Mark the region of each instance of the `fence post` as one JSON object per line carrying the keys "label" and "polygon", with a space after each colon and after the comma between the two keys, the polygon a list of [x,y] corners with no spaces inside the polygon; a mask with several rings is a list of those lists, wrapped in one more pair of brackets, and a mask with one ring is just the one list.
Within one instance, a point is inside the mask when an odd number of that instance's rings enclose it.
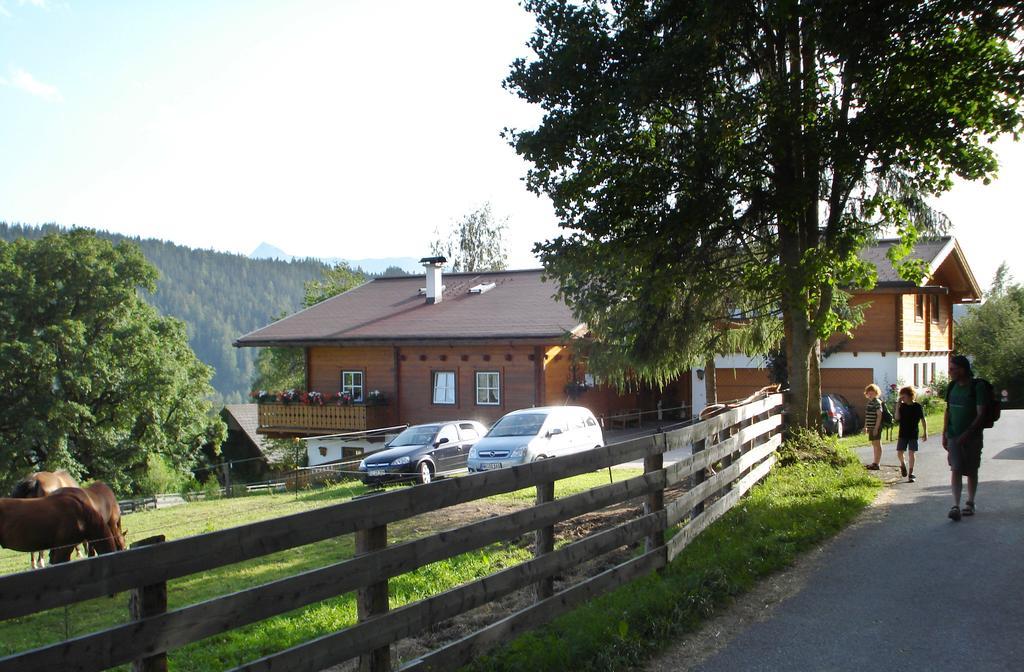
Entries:
{"label": "fence post", "polygon": [[[706,468],[702,468],[696,470],[693,474],[693,482],[695,488],[705,481],[705,476]],[[706,437],[692,444],[693,446],[692,453],[695,455],[705,450],[707,441]],[[704,501],[700,500],[694,506],[691,515],[692,519],[704,512]]]}
{"label": "fence post", "polygon": [[[154,584],[148,585],[130,590],[128,605],[131,620],[136,621],[152,616],[165,613],[167,609],[167,593],[166,582],[161,582]],[[161,652],[156,654],[133,661],[131,666],[132,672],[167,672],[167,652]],[[165,535],[158,535],[137,541],[131,544],[131,549],[165,542]]]}
{"label": "fence post", "polygon": [[[374,616],[386,613],[389,609],[388,598],[388,579],[366,586],[357,591],[357,609],[358,621],[362,622]],[[383,525],[355,532],[356,556],[383,549],[387,546],[387,525]],[[390,659],[390,646],[384,646],[360,655],[359,672],[389,672],[391,668]]]}
{"label": "fence post", "polygon": [[[535,558],[554,551],[554,525],[539,528],[535,534]],[[554,577],[548,576],[540,580],[536,585],[536,598],[538,602],[554,595]],[[536,485],[536,504],[540,505],[554,500],[554,481]]]}
{"label": "fence post", "polygon": [[[661,470],[664,462],[664,452],[666,445],[666,438],[663,430],[660,435],[662,451],[654,455],[649,455],[644,458],[644,473],[647,474]],[[664,509],[664,486],[646,496],[645,513],[650,514]],[[645,542],[645,552],[650,552],[658,547],[665,545],[664,530],[659,529],[648,536]],[[651,437],[652,442],[658,443],[659,435],[655,435]]]}

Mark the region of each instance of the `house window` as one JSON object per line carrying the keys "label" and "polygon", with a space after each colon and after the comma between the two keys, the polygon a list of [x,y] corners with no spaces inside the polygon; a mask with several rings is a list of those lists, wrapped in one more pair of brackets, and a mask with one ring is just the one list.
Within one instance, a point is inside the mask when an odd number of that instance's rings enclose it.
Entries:
{"label": "house window", "polygon": [[478,405],[500,405],[500,377],[498,372],[476,372],[476,401]]}
{"label": "house window", "polygon": [[342,371],[341,393],[348,393],[351,397],[353,402],[363,402],[364,398],[364,375],[362,371]]}
{"label": "house window", "polygon": [[920,294],[915,294],[915,320],[923,321],[924,313],[924,297]]}
{"label": "house window", "polygon": [[921,364],[914,364],[913,366],[914,376],[913,374],[914,384],[915,388],[920,385],[920,372]]}
{"label": "house window", "polygon": [[930,318],[932,323],[939,323],[940,319],[940,301],[938,295],[930,295],[929,299],[930,301]]}
{"label": "house window", "polygon": [[930,380],[932,384],[934,384],[936,379],[936,364],[933,362],[932,364],[931,362]]}
{"label": "house window", "polygon": [[432,400],[434,404],[454,405],[456,402],[456,377],[454,371],[437,371],[433,373],[433,393]]}

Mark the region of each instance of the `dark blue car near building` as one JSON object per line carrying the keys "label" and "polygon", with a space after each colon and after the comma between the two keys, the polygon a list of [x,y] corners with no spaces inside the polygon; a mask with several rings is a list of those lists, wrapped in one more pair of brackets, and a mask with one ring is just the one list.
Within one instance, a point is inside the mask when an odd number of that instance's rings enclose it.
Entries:
{"label": "dark blue car near building", "polygon": [[487,431],[480,422],[466,420],[451,421],[410,426],[385,445],[385,449],[369,455],[360,462],[358,469],[364,483],[369,484],[414,480],[423,483],[428,483],[436,477],[465,471],[470,450]]}
{"label": "dark blue car near building", "polygon": [[855,433],[861,429],[861,424],[858,414],[851,404],[843,395],[834,393],[827,393],[822,395],[822,419],[823,427],[826,433],[835,434],[840,438]]}

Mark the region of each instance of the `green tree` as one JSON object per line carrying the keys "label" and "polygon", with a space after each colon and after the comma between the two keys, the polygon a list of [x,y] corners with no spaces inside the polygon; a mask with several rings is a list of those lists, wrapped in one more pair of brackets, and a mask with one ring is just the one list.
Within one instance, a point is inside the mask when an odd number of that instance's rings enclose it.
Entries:
{"label": "green tree", "polygon": [[220,443],[227,431],[221,419],[212,415],[209,402],[211,369],[200,362],[189,348],[183,322],[161,316],[141,298],[140,291],[154,291],[156,272],[133,243],[114,245],[83,229],[63,234],[52,234],[35,241],[0,242],[0,403],[0,469],[4,480],[16,479],[31,470],[65,468],[78,477],[103,479],[119,492],[131,492],[145,472],[149,457],[158,455],[175,470],[183,471],[197,461],[203,443]]}
{"label": "green tree", "polygon": [[987,140],[1020,129],[1024,67],[1018,41],[1024,9],[1019,2],[977,2],[973,0],[782,0],[759,3],[692,1],[570,3],[559,0],[528,0],[539,26],[529,44],[535,57],[515,61],[505,85],[546,113],[537,129],[507,131],[510,142],[532,165],[526,179],[529,189],[550,196],[566,233],[536,246],[547,272],[559,281],[561,294],[599,341],[621,344],[637,375],[655,380],[680,373],[714,351],[711,325],[725,323],[739,312],[757,319],[781,318],[794,422],[806,426],[818,420],[820,340],[856,324],[856,311],[840,310],[849,290],[873,287],[875,270],[856,255],[871,238],[895,229],[903,241],[891,255],[906,279],[921,277],[922,264],[899,261],[934,220],[922,206],[924,196],[948,190],[954,174],[967,179],[989,178],[998,166]]}
{"label": "green tree", "polygon": [[961,321],[957,333],[957,349],[972,357],[976,374],[989,380],[997,390],[1007,390],[1012,404],[1019,406],[1024,398],[1024,287],[1013,282],[1004,263],[997,272],[990,291],[982,305],[973,307]]}
{"label": "green tree", "polygon": [[445,235],[435,230],[435,239],[430,246],[433,255],[446,256],[450,269],[454,272],[473,272],[496,271],[507,268],[508,251],[505,236],[507,228],[507,220],[496,220],[492,213],[491,206],[489,201],[460,219]]}
{"label": "green tree", "polygon": [[[260,349],[255,362],[255,373],[251,387],[256,391],[263,390],[268,391],[294,389],[302,389],[305,385],[305,368],[304,349],[295,347],[271,347]],[[305,296],[303,304],[307,308],[355,287],[366,281],[366,275],[352,269],[347,263],[341,262],[333,267],[324,270],[321,278],[305,282]],[[282,314],[276,319],[282,319],[288,315]]]}

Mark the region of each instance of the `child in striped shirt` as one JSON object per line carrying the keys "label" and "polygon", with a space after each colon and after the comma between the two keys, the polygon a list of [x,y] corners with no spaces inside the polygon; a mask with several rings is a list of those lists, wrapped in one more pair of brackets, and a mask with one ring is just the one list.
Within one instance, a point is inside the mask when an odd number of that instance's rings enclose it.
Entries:
{"label": "child in striped shirt", "polygon": [[865,387],[864,396],[868,399],[865,409],[865,432],[867,433],[873,449],[873,462],[865,467],[869,470],[878,470],[881,457],[881,442],[882,420],[881,402],[879,398],[881,394],[880,388],[872,383]]}

